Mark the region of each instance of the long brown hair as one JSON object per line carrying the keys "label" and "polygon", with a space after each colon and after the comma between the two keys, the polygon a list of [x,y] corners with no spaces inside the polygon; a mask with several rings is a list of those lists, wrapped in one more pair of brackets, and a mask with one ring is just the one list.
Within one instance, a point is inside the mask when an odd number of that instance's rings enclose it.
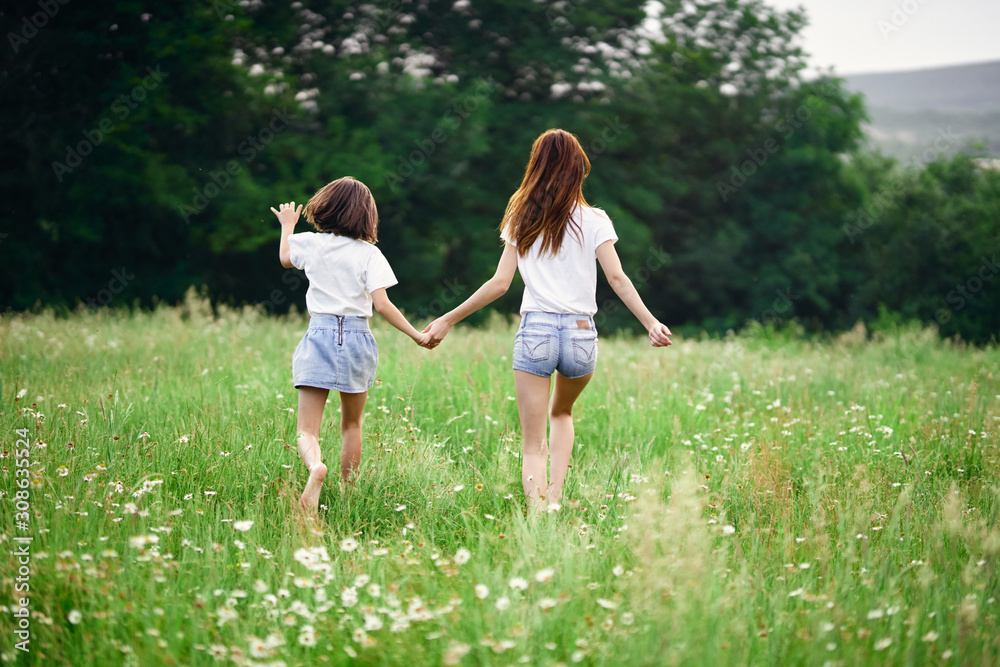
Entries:
{"label": "long brown hair", "polygon": [[555,254],[560,250],[567,228],[571,228],[575,236],[582,239],[579,225],[572,222],[572,215],[577,205],[587,205],[582,192],[582,184],[590,170],[590,162],[575,135],[559,129],[550,129],[537,138],[532,147],[530,159],[521,185],[509,200],[500,229],[513,240],[521,257],[525,256],[538,238],[542,238],[540,254],[548,252]]}
{"label": "long brown hair", "polygon": [[307,204],[304,210],[305,218],[319,231],[344,236],[377,244],[378,213],[374,199],[368,187],[350,176],[335,180],[317,191]]}

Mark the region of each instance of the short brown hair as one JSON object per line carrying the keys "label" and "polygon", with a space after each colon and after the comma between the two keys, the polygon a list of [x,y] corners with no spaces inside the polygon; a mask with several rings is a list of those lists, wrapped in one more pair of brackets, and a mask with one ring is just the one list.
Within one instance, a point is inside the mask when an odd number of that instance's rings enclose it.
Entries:
{"label": "short brown hair", "polygon": [[319,231],[362,240],[372,243],[377,243],[378,212],[375,201],[368,187],[352,177],[343,177],[328,184],[316,192],[306,205],[304,212],[307,220]]}

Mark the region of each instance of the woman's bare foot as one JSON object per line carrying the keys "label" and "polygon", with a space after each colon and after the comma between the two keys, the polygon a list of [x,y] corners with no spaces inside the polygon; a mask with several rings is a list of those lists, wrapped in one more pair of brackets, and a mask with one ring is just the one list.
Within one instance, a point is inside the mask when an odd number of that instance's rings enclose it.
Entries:
{"label": "woman's bare foot", "polygon": [[557,490],[551,484],[547,490],[547,494],[545,502],[545,510],[548,512],[552,512],[559,511],[562,506],[561,500],[562,492],[561,488]]}
{"label": "woman's bare foot", "polygon": [[310,474],[304,491],[299,501],[300,508],[305,512],[313,514],[318,513],[318,502],[323,483],[327,474],[327,468],[323,463],[318,463],[310,470]]}

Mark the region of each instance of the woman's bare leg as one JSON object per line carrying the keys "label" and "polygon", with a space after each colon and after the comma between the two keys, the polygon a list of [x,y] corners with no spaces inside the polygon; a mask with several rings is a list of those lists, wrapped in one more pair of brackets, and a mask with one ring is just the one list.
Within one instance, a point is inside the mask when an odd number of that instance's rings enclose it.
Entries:
{"label": "woman's bare leg", "polygon": [[347,483],[352,475],[360,466],[362,447],[362,425],[364,409],[367,398],[367,391],[360,393],[350,393],[340,392],[341,404],[341,432],[342,438],[341,469],[342,483]]}
{"label": "woman's bare leg", "polygon": [[515,386],[523,440],[522,484],[529,508],[536,510],[545,508],[545,495],[548,484],[546,471],[548,455],[548,449],[546,445],[546,425],[547,407],[551,383],[549,377],[543,377],[522,371],[514,370]]}
{"label": "woman's bare leg", "polygon": [[299,501],[300,509],[315,514],[318,510],[318,501],[327,470],[321,459],[321,452],[318,440],[325,405],[329,390],[315,387],[300,387],[299,392],[299,405],[297,419],[297,440],[298,450],[309,472],[309,477],[304,491]]}
{"label": "woman's bare leg", "polygon": [[550,472],[551,480],[546,492],[548,503],[561,503],[563,486],[571,457],[575,436],[572,412],[573,405],[593,376],[593,372],[580,378],[568,379],[557,373],[554,390],[549,408],[550,430],[549,442],[552,460]]}

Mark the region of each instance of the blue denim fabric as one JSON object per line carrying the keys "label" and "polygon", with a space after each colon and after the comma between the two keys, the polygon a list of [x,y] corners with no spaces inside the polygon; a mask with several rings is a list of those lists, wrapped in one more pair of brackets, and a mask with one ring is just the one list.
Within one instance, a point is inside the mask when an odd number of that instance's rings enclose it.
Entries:
{"label": "blue denim fabric", "polygon": [[308,330],[294,351],[292,361],[294,387],[298,388],[304,386],[323,388],[348,393],[363,393],[373,386],[378,362],[378,350],[376,342],[370,331],[367,318],[358,316],[312,315]]}
{"label": "blue denim fabric", "polygon": [[555,371],[569,379],[585,376],[595,371],[597,357],[597,331],[592,316],[578,314],[563,314],[539,312],[528,312],[523,315],[520,327],[515,338],[512,368],[547,378]]}

